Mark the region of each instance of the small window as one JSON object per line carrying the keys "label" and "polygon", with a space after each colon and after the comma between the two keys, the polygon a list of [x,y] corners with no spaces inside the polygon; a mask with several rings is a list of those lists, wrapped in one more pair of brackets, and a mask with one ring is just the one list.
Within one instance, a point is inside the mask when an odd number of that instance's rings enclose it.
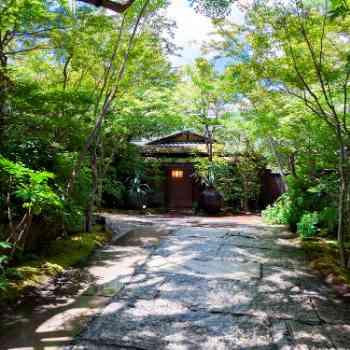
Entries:
{"label": "small window", "polygon": [[174,178],[183,178],[183,170],[175,169],[174,168],[171,172],[171,177]]}

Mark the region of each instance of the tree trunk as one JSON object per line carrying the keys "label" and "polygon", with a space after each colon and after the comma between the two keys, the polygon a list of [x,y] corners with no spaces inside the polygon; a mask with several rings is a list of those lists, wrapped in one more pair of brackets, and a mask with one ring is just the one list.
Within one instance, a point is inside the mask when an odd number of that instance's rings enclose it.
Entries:
{"label": "tree trunk", "polygon": [[92,231],[93,221],[93,209],[91,204],[89,200],[88,206],[86,207],[85,214],[85,226],[84,231],[86,232],[90,232]]}
{"label": "tree trunk", "polygon": [[288,160],[290,172],[294,178],[298,178],[296,171],[295,160],[295,153],[293,153],[289,155],[289,159]]}
{"label": "tree trunk", "polygon": [[32,211],[31,209],[28,209],[28,214],[26,220],[25,225],[23,229],[22,235],[19,236],[19,243],[23,250],[25,250],[27,246],[27,243],[28,237],[30,233],[30,229],[32,225],[33,216]]}
{"label": "tree trunk", "polygon": [[249,212],[249,200],[248,196],[249,190],[249,186],[247,184],[245,176],[243,179],[243,192],[244,190],[243,197],[243,211],[245,212]]}
{"label": "tree trunk", "polygon": [[337,236],[339,247],[340,259],[340,263],[342,267],[346,267],[346,258],[345,243],[346,233],[348,229],[348,225],[347,224],[349,221],[348,217],[349,213],[349,181],[347,168],[347,160],[346,149],[343,143],[340,147],[339,162],[340,188],[339,190],[338,213],[338,225]]}
{"label": "tree trunk", "polygon": [[269,141],[272,152],[277,162],[281,177],[282,181],[282,191],[284,192],[288,191],[288,187],[286,179],[286,175],[283,168],[283,163],[276,149],[275,142],[272,137],[269,137]]}
{"label": "tree trunk", "polygon": [[97,161],[96,146],[92,149],[91,155],[91,159],[92,181],[92,187],[89,200],[85,211],[85,232],[91,232],[93,223],[93,213],[95,205],[97,189],[98,185],[98,180]]}
{"label": "tree trunk", "polygon": [[8,98],[8,92],[10,88],[11,83],[8,77],[7,72],[7,58],[0,53],[0,109],[0,150],[2,150],[5,143],[4,135],[6,130],[8,114],[7,108]]}

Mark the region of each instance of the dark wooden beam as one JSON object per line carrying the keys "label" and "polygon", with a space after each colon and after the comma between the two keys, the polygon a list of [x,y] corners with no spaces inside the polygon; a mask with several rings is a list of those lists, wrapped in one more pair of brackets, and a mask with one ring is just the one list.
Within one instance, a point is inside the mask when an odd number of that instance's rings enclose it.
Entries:
{"label": "dark wooden beam", "polygon": [[80,1],[97,6],[98,7],[103,7],[118,13],[121,13],[125,11],[133,4],[135,0],[126,0],[128,1],[122,3],[114,1],[108,0],[78,0]]}

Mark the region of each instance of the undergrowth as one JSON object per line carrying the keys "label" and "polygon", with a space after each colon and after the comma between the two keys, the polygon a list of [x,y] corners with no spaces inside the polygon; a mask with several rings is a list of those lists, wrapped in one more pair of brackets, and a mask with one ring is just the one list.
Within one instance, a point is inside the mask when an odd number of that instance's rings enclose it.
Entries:
{"label": "undergrowth", "polygon": [[102,231],[98,226],[92,233],[80,233],[50,242],[45,251],[41,256],[33,257],[23,261],[18,265],[7,268],[7,277],[8,281],[7,288],[0,291],[0,300],[4,302],[13,301],[20,297],[28,288],[37,287],[48,281],[49,278],[61,273],[66,269],[84,262],[92,253],[97,247],[101,246],[110,239],[110,234]]}
{"label": "undergrowth", "polygon": [[[310,267],[319,272],[322,276],[327,277],[331,275],[333,276],[333,284],[346,284],[350,286],[350,270],[346,268],[342,268],[339,264],[339,250],[337,241],[333,240],[328,240],[324,238],[317,239],[307,240],[302,240],[301,243],[311,262]],[[347,249],[350,250],[350,246],[348,243]]]}

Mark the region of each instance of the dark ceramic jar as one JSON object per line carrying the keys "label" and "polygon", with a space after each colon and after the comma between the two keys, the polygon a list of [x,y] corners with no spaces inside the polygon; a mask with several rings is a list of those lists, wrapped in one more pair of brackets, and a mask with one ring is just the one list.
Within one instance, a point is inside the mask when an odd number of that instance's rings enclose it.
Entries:
{"label": "dark ceramic jar", "polygon": [[200,207],[205,210],[208,214],[215,214],[219,213],[222,208],[223,204],[223,197],[220,192],[219,192],[213,187],[208,187],[202,191],[200,198]]}

